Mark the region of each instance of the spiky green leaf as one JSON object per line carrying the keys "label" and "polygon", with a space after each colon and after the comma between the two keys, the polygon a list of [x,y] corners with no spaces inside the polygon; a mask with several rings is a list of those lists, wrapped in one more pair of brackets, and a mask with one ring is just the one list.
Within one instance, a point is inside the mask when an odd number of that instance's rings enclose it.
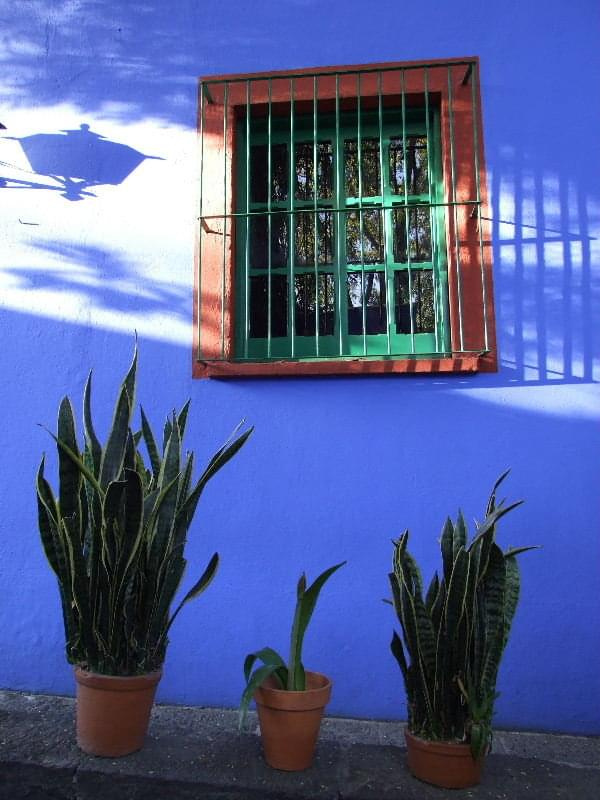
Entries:
{"label": "spiky green leaf", "polygon": [[53,433],[43,426],[40,426],[44,428],[55,441],[57,445],[71,460],[90,483],[100,496],[104,496],[104,492],[100,485],[97,481],[93,473],[84,462],[81,457],[70,448],[66,443],[62,441]]}
{"label": "spiky green leaf", "polygon": [[37,487],[38,521],[43,548],[49,564],[61,582],[69,578],[65,573],[60,553],[61,544],[60,540],[58,515],[56,503],[51,488],[44,477],[44,458],[42,458],[37,475]]}
{"label": "spiky green leaf", "polygon": [[454,526],[450,517],[447,517],[443,527],[440,542],[443,567],[443,574],[446,585],[449,585],[451,575],[454,563],[453,545],[454,535]]}
{"label": "spiky green leaf", "polygon": [[506,578],[505,591],[504,614],[504,624],[502,648],[503,651],[507,643],[513,619],[515,614],[519,599],[520,589],[520,574],[517,559],[515,555],[505,556],[505,564]]}
{"label": "spiky green leaf", "polygon": [[402,642],[396,631],[394,631],[390,647],[391,651],[399,665],[404,681],[406,690],[408,688],[408,666],[404,652]]}
{"label": "spiky green leaf", "polygon": [[183,439],[185,432],[188,416],[190,405],[190,399],[188,399],[177,416],[177,422],[181,438]]}
{"label": "spiky green leaf", "polygon": [[208,481],[222,467],[238,452],[248,439],[255,428],[251,427],[238,438],[229,445],[225,445],[217,451],[200,477],[193,490],[188,496],[186,500],[177,513],[178,523],[182,520],[190,520],[193,516],[201,494]]}
{"label": "spiky green leaf", "polygon": [[505,558],[510,558],[514,556],[519,555],[528,551],[540,549],[539,544],[534,546],[524,546],[520,547],[510,548],[504,552]]}
{"label": "spiky green leaf", "polygon": [[510,469],[506,469],[500,476],[496,481],[493,486],[488,501],[486,509],[486,517],[490,515],[494,511],[496,504],[496,493],[499,486],[503,482],[510,472]]}
{"label": "spiky green leaf", "polygon": [[447,592],[445,616],[446,635],[450,641],[457,636],[459,623],[465,613],[467,593],[467,587],[469,572],[469,555],[462,546],[455,559]]}
{"label": "spiky green leaf", "polygon": [[137,363],[138,359],[137,340],[137,334],[136,337],[132,362],[126,375],[123,382],[123,387],[125,390],[129,399],[130,412],[133,412],[135,405],[136,385]]}
{"label": "spiky green leaf", "polygon": [[140,411],[142,427],[142,434],[147,450],[155,480],[157,480],[161,469],[161,460],[153,433],[144,411],[140,405]]}
{"label": "spiky green leaf", "polygon": [[[81,515],[79,494],[80,490],[81,474],[76,465],[60,445],[58,449],[59,465],[59,505],[62,517],[70,517],[75,515],[79,521]],[[71,450],[75,454],[79,455],[78,445],[76,437],[74,416],[72,407],[68,397],[64,397],[60,403],[58,418],[57,437],[61,443]]]}
{"label": "spiky green leaf", "polygon": [[454,527],[453,534],[453,560],[455,560],[460,548],[466,548],[467,544],[467,530],[466,525],[462,511],[459,509],[457,520],[453,527]]}
{"label": "spiky green leaf", "polygon": [[431,581],[428,589],[426,594],[425,603],[428,612],[430,613],[434,605],[439,593],[440,589],[440,585],[439,578],[437,572],[435,572]]}
{"label": "spiky green leaf", "polygon": [[215,577],[219,563],[219,554],[214,553],[207,566],[199,579],[194,585],[186,594],[167,623],[164,633],[161,638],[161,642],[166,637],[171,627],[179,613],[185,604],[191,600],[197,597],[206,590]]}
{"label": "spiky green leaf", "polygon": [[267,665],[275,665],[277,668],[273,674],[279,684],[280,688],[285,689],[287,684],[287,667],[282,657],[276,651],[269,647],[265,647],[255,653],[248,654],[244,662],[244,675],[246,683],[248,683],[255,663],[258,659]]}
{"label": "spiky green leaf", "polygon": [[90,370],[85,386],[84,393],[83,413],[84,423],[84,435],[90,454],[90,458],[92,466],[92,470],[96,478],[99,477],[102,454],[102,447],[96,435],[93,424],[91,410],[91,401],[92,371]]}
{"label": "spiky green leaf", "polygon": [[130,399],[125,382],[121,388],[114,412],[112,424],[106,447],[103,452],[100,470],[99,482],[102,488],[106,488],[111,481],[118,479],[123,465],[131,415]]}
{"label": "spiky green leaf", "polygon": [[328,579],[347,562],[344,561],[329,568],[319,575],[311,585],[305,589],[306,581],[305,575],[303,582],[301,577],[298,587],[298,598],[292,628],[290,651],[290,657],[288,667],[288,689],[302,690],[305,678],[302,663],[302,651],[304,636],[313,613],[321,590]]}
{"label": "spiky green leaf", "polygon": [[496,680],[504,643],[505,607],[506,573],[506,565],[503,553],[497,545],[493,544],[490,553],[488,570],[485,579],[485,620],[486,636],[480,687],[482,696],[493,694],[495,690]]}
{"label": "spiky green leaf", "polygon": [[278,670],[277,664],[266,664],[257,669],[251,676],[243,692],[240,704],[239,713],[238,728],[241,733],[243,729],[250,703],[257,689],[272,675]]}

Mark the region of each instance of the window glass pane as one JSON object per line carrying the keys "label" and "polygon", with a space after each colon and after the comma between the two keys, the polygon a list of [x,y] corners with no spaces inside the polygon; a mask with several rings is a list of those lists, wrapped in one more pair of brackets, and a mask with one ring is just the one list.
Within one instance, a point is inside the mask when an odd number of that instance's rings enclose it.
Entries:
{"label": "window glass pane", "polygon": [[[362,197],[369,197],[381,195],[380,174],[379,139],[371,138],[361,139],[361,165]],[[358,139],[351,139],[344,142],[345,193],[347,197],[359,197]]]}
{"label": "window glass pane", "polygon": [[[268,152],[266,144],[251,146],[250,183],[250,190],[251,202],[267,203],[268,186],[268,161],[267,156]],[[286,144],[272,144],[271,149],[271,201],[283,201],[287,199],[288,193],[288,149]]]}
{"label": "window glass pane", "polygon": [[[263,275],[250,277],[250,338],[267,338],[268,324],[268,295],[269,275]],[[285,337],[287,333],[287,276],[275,273],[271,278],[271,337]]]}
{"label": "window glass pane", "polygon": [[426,137],[408,136],[406,140],[406,154],[407,168],[405,172],[404,161],[404,149],[401,137],[391,137],[389,153],[390,161],[390,181],[392,192],[396,194],[405,194],[406,173],[408,173],[408,179],[406,192],[410,195],[421,194],[427,194],[429,190],[428,177],[428,164],[427,141]]}
{"label": "window glass pane", "polygon": [[[346,253],[347,263],[360,264],[382,263],[384,259],[384,247],[382,223],[382,213],[380,209],[364,209],[360,211],[351,211],[346,214]],[[361,240],[360,219],[362,214],[362,240]],[[361,259],[361,242],[362,241],[362,262]]]}
{"label": "window glass pane", "polygon": [[[385,289],[385,272],[364,272],[364,294],[366,303],[365,320],[365,333],[370,334],[387,333],[387,319]],[[363,295],[362,272],[349,272],[347,278],[348,312],[348,334],[353,335],[363,335]]]}
{"label": "window glass pane", "polygon": [[[314,233],[315,213],[311,211],[294,213],[295,242],[295,248],[294,252],[295,264],[300,266],[315,265],[315,248]],[[333,263],[333,216],[331,212],[320,211],[316,213],[318,236],[318,264],[325,265]]]}
{"label": "window glass pane", "polygon": [[[250,216],[250,266],[254,269],[268,269],[268,222],[269,214]],[[288,262],[288,216],[284,213],[271,213],[271,268],[278,268],[286,267]]]}
{"label": "window glass pane", "polygon": [[[431,240],[430,211],[428,207],[408,208],[409,227],[408,234],[408,244],[411,262],[431,261]],[[407,263],[407,255],[406,209],[396,207],[393,211],[393,236],[394,262]]]}
{"label": "window glass pane", "polygon": [[[295,333],[299,336],[315,336],[315,309],[316,305],[315,286],[315,275],[310,273],[295,275],[295,295],[296,299],[295,316]],[[335,284],[333,275],[328,273],[318,275],[319,336],[333,335],[334,329],[335,303]]]}
{"label": "window glass pane", "polygon": [[395,271],[394,278],[395,302],[395,320],[397,333],[411,333],[410,316],[412,312],[413,333],[427,333],[434,332],[435,326],[434,295],[433,275],[431,270],[411,270],[410,280],[412,292],[409,292],[409,277],[408,270]]}
{"label": "window glass pane", "polygon": [[[313,141],[295,144],[295,186],[294,195],[297,200],[314,200],[314,150]],[[333,191],[333,147],[330,141],[317,143],[317,163],[318,199],[328,199],[332,197]]]}

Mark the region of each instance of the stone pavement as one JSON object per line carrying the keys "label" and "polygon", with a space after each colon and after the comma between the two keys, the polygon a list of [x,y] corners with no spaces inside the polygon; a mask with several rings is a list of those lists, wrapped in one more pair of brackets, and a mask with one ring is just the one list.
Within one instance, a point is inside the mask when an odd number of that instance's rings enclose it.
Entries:
{"label": "stone pavement", "polygon": [[501,800],[600,800],[600,737],[580,737],[532,733],[496,732],[493,753],[488,757],[481,786],[467,790],[440,790],[413,779],[406,770],[402,731],[400,723],[329,718],[324,720],[315,764],[302,773],[284,773],[270,769],[263,760],[254,715],[249,733],[237,735],[237,712],[228,710],[159,706],[154,709],[147,742],[143,751],[118,760],[87,757],[77,749],[74,739],[74,700],[68,698],[0,691],[0,800],[237,800],[435,800],[473,798]]}

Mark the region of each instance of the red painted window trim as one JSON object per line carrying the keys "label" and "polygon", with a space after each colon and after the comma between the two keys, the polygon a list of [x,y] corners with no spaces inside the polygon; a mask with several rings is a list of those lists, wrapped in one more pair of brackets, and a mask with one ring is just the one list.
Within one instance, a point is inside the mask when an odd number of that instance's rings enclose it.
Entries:
{"label": "red painted window trim", "polygon": [[[235,299],[235,259],[233,239],[228,230],[225,248],[225,292],[223,317],[220,292],[223,280],[223,221],[214,219],[197,238],[194,295],[193,378],[286,375],[417,374],[497,372],[497,352],[493,295],[491,243],[480,95],[476,103],[481,211],[481,247],[476,215],[470,213],[471,207],[457,206],[457,228],[451,207],[446,210],[448,280],[452,357],[349,358],[317,361],[242,362],[233,360]],[[451,71],[455,153],[462,153],[462,161],[456,160],[456,199],[473,199],[475,192],[474,170],[463,165],[473,162],[473,140],[471,86],[461,80],[468,68],[464,62],[480,62],[476,56],[423,62],[397,62],[204,77],[199,82],[245,79],[240,83],[228,84],[227,137],[224,141],[223,104],[204,105],[203,181],[212,188],[203,195],[203,215],[223,213],[224,186],[227,192],[225,213],[233,213],[235,206],[234,155],[236,108],[246,108],[246,80],[270,77],[272,105],[289,103],[289,77],[300,76],[295,81],[295,104],[313,101],[312,75],[316,72],[331,74],[319,78],[317,101],[322,104],[331,98],[336,74],[349,70],[369,70],[361,77],[361,99],[376,95],[377,69],[410,67],[404,74],[406,96],[423,94],[423,70],[414,68],[428,66],[429,94],[438,97],[441,113],[441,140],[445,195],[449,200],[451,189],[451,167],[447,70],[435,69],[434,65],[447,66]],[[458,324],[457,260],[461,265],[464,351],[460,352]],[[481,250],[483,254],[483,278],[486,289],[488,332],[488,351],[483,353],[482,341],[483,319],[481,276]],[[340,97],[356,97],[356,75],[340,76]],[[266,104],[268,83],[264,81],[252,84],[252,106]],[[396,95],[398,88],[391,79],[399,73],[384,72],[382,82],[383,99]],[[201,335],[204,360],[197,360]],[[201,293],[198,266],[200,254],[202,267]],[[212,84],[210,92],[219,91],[219,84]],[[456,241],[461,258],[456,258]],[[225,146],[228,159],[222,158]],[[463,265],[475,265],[467,271]],[[202,332],[198,323],[201,314]]]}

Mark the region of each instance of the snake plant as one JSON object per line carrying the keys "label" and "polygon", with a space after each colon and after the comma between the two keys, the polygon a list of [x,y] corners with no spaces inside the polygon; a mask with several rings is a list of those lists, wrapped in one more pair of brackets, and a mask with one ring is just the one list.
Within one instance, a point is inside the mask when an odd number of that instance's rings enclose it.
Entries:
{"label": "snake plant", "polygon": [[420,569],[407,550],[408,530],[394,544],[393,571],[390,575],[394,607],[402,629],[403,639],[394,631],[391,648],[403,675],[408,704],[408,727],[411,733],[425,739],[469,742],[474,759],[481,757],[491,747],[491,723],[496,697],[496,682],[502,654],[506,645],[519,597],[520,581],[517,556],[533,547],[510,548],[504,551],[495,543],[496,527],[501,518],[523,502],[506,505],[506,501],[496,502],[497,489],[509,471],[496,480],[487,505],[485,518],[469,543],[466,523],[460,510],[455,523],[448,518],[443,528],[441,538],[442,572],[435,573],[424,595]]}
{"label": "snake plant", "polygon": [[[91,371],[85,386],[83,401],[83,450],[78,443],[73,408],[67,396],[60,403],[57,434],[50,433],[57,443],[59,488],[57,497],[44,475],[45,457],[41,461],[37,475],[38,522],[44,551],[57,578],[61,599],[68,661],[98,673],[110,675],[133,675],[158,670],[164,661],[170,627],[184,604],[204,591],[215,576],[220,556],[215,552],[204,571],[171,614],[170,608],[185,571],[184,545],[204,485],[241,448],[252,432],[251,428],[238,435],[239,425],[229,441],[215,453],[198,480],[193,482],[194,453],[181,454],[190,401],[166,419],[161,452],[142,408],[140,432],[131,428],[135,400],[137,357],[137,347],[130,368],[121,385],[107,442],[103,446],[95,433],[91,411]],[[146,465],[139,446],[145,442],[150,466]]]}
{"label": "snake plant", "polygon": [[[269,677],[273,676],[278,688],[290,691],[304,691],[306,687],[305,670],[302,661],[302,651],[304,636],[313,613],[321,590],[328,579],[347,562],[344,561],[329,568],[319,575],[307,589],[307,579],[304,572],[297,583],[297,599],[291,634],[290,652],[288,663],[272,648],[266,647],[247,656],[244,663],[244,674],[246,682],[240,705],[239,726],[241,731],[245,720],[250,702],[255,692]],[[263,665],[253,670],[256,661],[261,661]]]}

